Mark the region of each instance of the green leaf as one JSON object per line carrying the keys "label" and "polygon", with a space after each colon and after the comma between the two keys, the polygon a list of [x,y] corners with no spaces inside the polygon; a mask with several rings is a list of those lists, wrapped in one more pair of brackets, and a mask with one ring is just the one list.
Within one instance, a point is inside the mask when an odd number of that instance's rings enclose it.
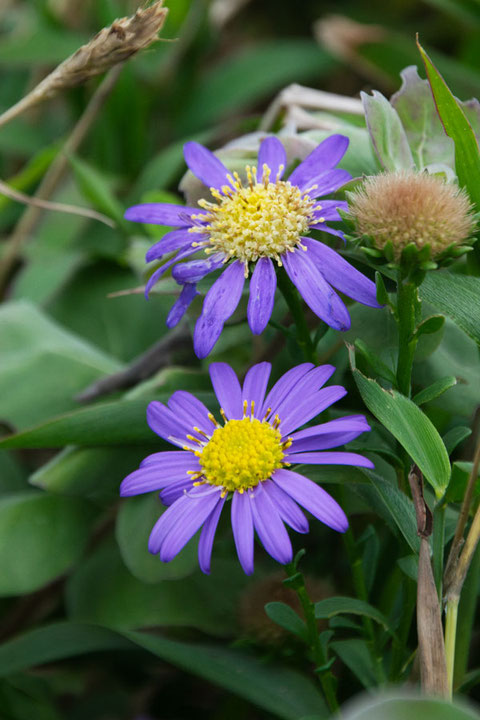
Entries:
{"label": "green leaf", "polygon": [[74,176],[80,190],[84,196],[92,205],[96,209],[114,220],[120,227],[127,228],[127,224],[123,218],[124,210],[123,206],[113,193],[104,175],[96,168],[81,158],[69,154],[68,159],[73,170]]}
{"label": "green leaf", "polygon": [[373,661],[366,642],[360,639],[349,639],[332,642],[329,647],[335,652],[365,688],[373,687],[377,685],[377,681]]}
{"label": "green leaf", "polygon": [[382,388],[373,380],[366,377],[355,368],[352,355],[352,370],[357,386],[366,405],[372,413],[392,434],[400,443],[420,469],[428,482],[432,485],[438,498],[442,495],[448,484],[450,476],[450,465],[448,455],[440,435],[427,416],[412,401],[393,390],[387,391]]}
{"label": "green leaf", "polygon": [[178,642],[162,637],[136,632],[123,632],[122,635],[162,659],[186,671],[224,688],[284,720],[296,720],[305,715],[313,715],[326,720],[329,714],[321,696],[312,682],[297,672],[282,666],[269,664],[237,648],[229,650],[216,646]]}
{"label": "green leaf", "polygon": [[28,491],[4,497],[0,501],[0,563],[2,570],[0,577],[0,596],[6,596],[27,593],[36,590],[60,575],[74,563],[82,553],[88,537],[91,514],[89,507],[77,499]]}
{"label": "green leaf", "polygon": [[429,386],[418,393],[413,398],[413,402],[419,406],[428,402],[440,396],[446,391],[457,384],[457,379],[453,376],[447,376],[449,377],[442,378],[436,381]]}
{"label": "green leaf", "polygon": [[419,337],[422,335],[434,334],[435,333],[442,329],[445,322],[445,319],[443,315],[434,315],[427,318],[420,323],[417,327],[414,333],[414,337]]}
{"label": "green leaf", "polygon": [[405,132],[397,112],[383,95],[377,91],[373,91],[371,96],[361,91],[361,98],[363,103],[367,125],[375,152],[383,169],[389,171],[404,169],[410,169],[414,167],[414,162]]}
{"label": "green leaf", "polygon": [[425,300],[439,310],[447,315],[480,346],[480,278],[455,274],[447,272],[432,272],[427,274],[419,290],[421,298]]}
{"label": "green leaf", "polygon": [[360,704],[354,705],[344,716],[344,720],[393,720],[475,720],[479,717],[475,708],[470,708],[464,703],[421,697],[391,697],[398,694],[394,691],[384,697],[377,695],[371,696]]}
{"label": "green leaf", "polygon": [[189,543],[181,553],[168,563],[159,562],[159,558],[148,552],[148,538],[155,523],[165,509],[156,494],[148,494],[123,500],[117,517],[115,533],[122,557],[127,567],[134,576],[145,583],[157,583],[161,580],[176,579],[188,576],[198,565],[195,543]]}
{"label": "green leaf", "polygon": [[463,426],[458,426],[451,429],[443,436],[443,440],[449,454],[450,456],[458,445],[471,435],[472,431],[469,427]]}
{"label": "green leaf", "polygon": [[40,422],[53,414],[64,412],[76,406],[73,396],[103,374],[115,372],[120,366],[116,361],[73,334],[60,327],[33,305],[25,302],[9,302],[0,307],[0,333],[2,348],[2,361],[0,369],[0,393],[2,409],[2,418],[19,427]]}
{"label": "green leaf", "polygon": [[318,619],[329,619],[338,615],[345,614],[350,614],[359,615],[370,618],[383,626],[385,630],[392,633],[393,631],[384,615],[375,608],[366,602],[354,598],[339,596],[337,597],[330,597],[315,603],[315,617]]}
{"label": "green leaf", "polygon": [[480,156],[479,147],[473,130],[458,102],[451,92],[440,74],[421,45],[417,41],[417,45],[425,65],[428,78],[438,112],[446,133],[455,142],[455,167],[460,186],[465,187],[476,206],[480,210]]}
{"label": "green leaf", "polygon": [[[465,495],[467,485],[472,472],[473,462],[457,461],[452,464],[452,476],[446,495],[446,502],[461,503]],[[473,497],[476,498],[480,495],[480,471],[476,480],[473,493]]]}
{"label": "green leaf", "polygon": [[134,649],[132,643],[111,630],[92,625],[67,622],[60,622],[30,630],[0,645],[0,677],[4,678],[39,665],[97,651],[111,650]]}
{"label": "green leaf", "polygon": [[274,622],[281,627],[306,641],[307,639],[307,629],[305,623],[293,609],[292,607],[282,602],[270,602],[265,605],[265,611],[268,617]]}
{"label": "green leaf", "polygon": [[368,364],[375,374],[387,380],[393,384],[395,384],[396,380],[395,374],[393,372],[360,338],[355,341],[355,347],[360,354],[364,357]]}

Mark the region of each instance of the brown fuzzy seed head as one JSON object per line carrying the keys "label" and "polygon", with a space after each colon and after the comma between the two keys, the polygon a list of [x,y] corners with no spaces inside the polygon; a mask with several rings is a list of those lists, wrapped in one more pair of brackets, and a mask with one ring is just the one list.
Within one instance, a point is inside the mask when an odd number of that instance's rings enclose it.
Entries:
{"label": "brown fuzzy seed head", "polygon": [[390,240],[393,244],[395,259],[399,259],[402,251],[408,244],[413,243],[420,249],[427,245],[431,245],[431,254],[433,258],[453,244],[459,245],[472,234],[475,223],[472,214],[472,206],[466,193],[456,186],[432,175],[410,171],[399,171],[372,176],[367,178],[359,189],[352,193],[349,203],[349,212],[360,234],[371,236],[377,249],[382,249]]}

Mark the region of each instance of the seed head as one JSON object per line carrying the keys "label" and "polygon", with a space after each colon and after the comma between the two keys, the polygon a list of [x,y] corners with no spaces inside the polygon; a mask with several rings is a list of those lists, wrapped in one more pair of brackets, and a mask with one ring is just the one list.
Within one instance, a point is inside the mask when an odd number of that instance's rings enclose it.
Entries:
{"label": "seed head", "polygon": [[367,178],[359,189],[352,193],[349,200],[349,211],[359,233],[371,237],[375,247],[382,250],[388,242],[393,246],[394,259],[398,261],[404,248],[412,243],[420,250],[429,245],[431,249],[431,257],[434,258],[452,246],[460,245],[472,234],[475,224],[472,206],[465,191],[435,176],[411,171],[400,171],[379,174]]}

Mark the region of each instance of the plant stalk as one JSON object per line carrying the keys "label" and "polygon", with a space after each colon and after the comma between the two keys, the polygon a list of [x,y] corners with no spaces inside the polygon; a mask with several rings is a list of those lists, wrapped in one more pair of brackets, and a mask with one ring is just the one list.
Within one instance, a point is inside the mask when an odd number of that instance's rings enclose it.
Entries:
{"label": "plant stalk", "polygon": [[301,300],[296,289],[285,274],[286,273],[281,272],[277,273],[278,286],[284,297],[293,318],[296,329],[297,343],[301,350],[306,361],[314,363],[316,365],[318,361],[317,355],[306,320]]}

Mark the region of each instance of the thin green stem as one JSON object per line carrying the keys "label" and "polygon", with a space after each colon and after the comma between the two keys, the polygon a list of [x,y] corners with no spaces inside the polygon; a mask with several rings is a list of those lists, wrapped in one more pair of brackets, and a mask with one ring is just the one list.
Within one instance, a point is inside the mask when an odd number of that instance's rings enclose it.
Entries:
{"label": "thin green stem", "polygon": [[468,661],[474,620],[480,579],[480,545],[478,545],[472,560],[462,591],[459,606],[455,652],[454,683],[454,687],[459,687],[464,682],[466,673],[468,668]]}
{"label": "thin green stem", "polygon": [[305,586],[303,575],[296,570],[294,563],[290,563],[285,566],[288,577],[296,580],[290,584],[290,587],[296,591],[302,607],[307,628],[308,638],[308,644],[310,648],[317,671],[318,676],[328,705],[331,712],[338,712],[339,706],[336,696],[335,685],[335,679],[329,669],[321,669],[326,666],[327,660],[320,639],[318,631],[317,621],[315,617],[315,607],[309,596]]}
{"label": "thin green stem", "polygon": [[306,361],[317,364],[317,355],[306,320],[301,300],[296,289],[290,281],[284,272],[278,272],[277,277],[278,287],[282,293],[292,315],[296,328],[296,332],[297,342],[302,351]]}
{"label": "thin green stem", "polygon": [[445,649],[447,669],[448,693],[449,698],[452,699],[453,689],[454,663],[455,659],[456,633],[459,597],[460,596],[456,595],[449,598],[447,602],[446,611],[445,640]]}
{"label": "thin green stem", "polygon": [[397,385],[399,391],[408,398],[411,394],[411,380],[413,363],[417,341],[415,334],[416,324],[420,306],[417,287],[413,282],[403,279],[399,271],[397,282],[397,306],[398,340]]}
{"label": "thin green stem", "polygon": [[445,521],[445,516],[446,506],[444,504],[435,506],[433,516],[433,568],[435,584],[437,589],[438,596],[441,601],[443,590],[442,586],[444,557]]}

